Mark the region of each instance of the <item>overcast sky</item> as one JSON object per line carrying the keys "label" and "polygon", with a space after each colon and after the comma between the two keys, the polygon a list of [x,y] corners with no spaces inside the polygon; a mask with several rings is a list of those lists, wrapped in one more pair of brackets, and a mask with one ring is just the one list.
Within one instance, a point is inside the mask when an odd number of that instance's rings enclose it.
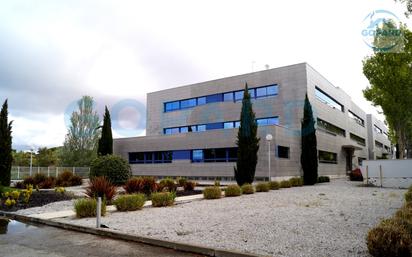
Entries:
{"label": "overcast sky", "polygon": [[267,64],[272,68],[306,61],[334,84],[349,93],[353,100],[369,113],[377,114],[376,110],[362,97],[362,91],[369,83],[362,73],[362,61],[372,50],[364,43],[361,32],[364,27],[363,18],[373,10],[382,9],[391,11],[410,27],[411,23],[403,14],[405,7],[390,0],[369,0],[347,1],[324,0],[278,1],[210,1],[101,1],[74,0],[68,1],[25,1],[12,0],[0,2],[0,102],[8,97],[10,117],[13,121],[13,147],[20,149],[43,146],[62,146],[67,129],[64,114],[70,114],[74,101],[86,94],[94,97],[100,114],[105,104],[116,111],[114,133],[116,137],[136,135],[144,135],[146,93],[172,87],[260,70]]}

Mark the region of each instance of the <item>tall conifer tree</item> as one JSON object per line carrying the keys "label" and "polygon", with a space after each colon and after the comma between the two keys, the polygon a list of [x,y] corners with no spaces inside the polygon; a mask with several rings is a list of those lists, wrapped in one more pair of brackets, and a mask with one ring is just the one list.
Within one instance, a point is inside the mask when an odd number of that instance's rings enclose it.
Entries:
{"label": "tall conifer tree", "polygon": [[313,115],[312,108],[309,100],[306,94],[304,106],[304,113],[301,128],[301,164],[303,171],[303,177],[305,185],[312,185],[317,183],[318,171],[317,145],[315,122]]}
{"label": "tall conifer tree", "polygon": [[11,135],[12,131],[12,122],[8,120],[8,103],[7,98],[2,107],[0,114],[0,185],[6,186],[10,186],[11,176],[11,169],[13,160],[12,153],[12,137]]}
{"label": "tall conifer tree", "polygon": [[102,156],[107,155],[113,154],[113,140],[111,126],[111,121],[110,114],[106,105],[105,109],[105,113],[104,116],[102,129],[101,136],[98,143],[98,155]]}

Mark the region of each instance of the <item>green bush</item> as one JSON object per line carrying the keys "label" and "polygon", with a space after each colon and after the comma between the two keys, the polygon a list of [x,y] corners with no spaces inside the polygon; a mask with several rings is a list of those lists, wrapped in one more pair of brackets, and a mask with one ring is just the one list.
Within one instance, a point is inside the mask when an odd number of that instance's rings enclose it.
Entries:
{"label": "green bush", "polygon": [[103,156],[100,156],[93,160],[90,167],[90,178],[96,177],[103,176],[107,177],[113,184],[118,185],[124,185],[131,176],[131,172],[130,165],[122,157],[115,155],[107,155]]}
{"label": "green bush", "polygon": [[39,174],[35,174],[33,177],[34,186],[38,186],[39,185],[45,181],[46,181],[47,177],[47,176],[41,173],[37,173]]}
{"label": "green bush", "polygon": [[412,200],[412,191],[409,191],[409,190],[405,193],[404,198],[405,196],[405,201],[407,202],[411,202]]}
{"label": "green bush", "polygon": [[280,188],[290,188],[291,186],[290,181],[286,180],[284,180],[280,182]]}
{"label": "green bush", "polygon": [[174,180],[170,178],[164,178],[166,179],[162,179],[159,183],[159,190],[162,191],[175,192],[177,188],[177,185],[176,185]]}
{"label": "green bush", "polygon": [[194,190],[196,186],[196,182],[192,181],[186,181],[184,185],[183,184],[184,191],[192,191]]}
{"label": "green bush", "polygon": [[292,187],[298,187],[303,186],[303,179],[299,177],[292,177],[294,178],[290,178],[289,181]]}
{"label": "green bush", "polygon": [[210,187],[206,187],[203,192],[203,195],[205,199],[217,199],[221,198],[222,192],[220,188],[216,186],[208,186]]}
{"label": "green bush", "polygon": [[256,192],[268,192],[270,188],[269,185],[269,183],[265,182],[261,182],[257,184],[256,187]]}
{"label": "green bush", "polygon": [[318,183],[321,183],[330,182],[330,178],[327,176],[319,176],[318,179]]}
{"label": "green bush", "polygon": [[271,190],[278,190],[280,187],[280,185],[278,181],[272,181],[268,182],[269,184],[270,191]]}
{"label": "green bush", "polygon": [[254,194],[255,192],[254,187],[250,184],[246,183],[242,185],[241,188],[243,194]]}
{"label": "green bush", "polygon": [[381,222],[378,226],[372,229],[368,232],[367,239],[367,245],[369,252],[372,256],[379,257],[389,256],[394,257],[407,256],[411,256],[411,249],[412,241],[411,236],[407,229],[399,220],[393,219],[386,219]]}
{"label": "green bush", "polygon": [[240,196],[242,192],[241,193],[241,188],[236,184],[231,184],[233,185],[228,185],[225,190],[225,196],[228,197]]}
{"label": "green bush", "polygon": [[169,206],[173,205],[175,200],[176,196],[175,192],[159,192],[157,193],[153,193],[151,196],[152,202],[152,206],[155,207]]}
{"label": "green bush", "polygon": [[[94,217],[96,216],[97,204],[97,200],[93,198],[83,198],[75,201],[74,206],[75,211],[76,213],[76,217],[80,218],[87,217]],[[105,201],[102,200],[101,213],[102,216],[105,216],[106,212],[106,206]]]}
{"label": "green bush", "polygon": [[177,180],[178,184],[180,187],[184,187],[184,186],[188,180],[186,179],[188,178],[179,177]]}
{"label": "green bush", "polygon": [[122,195],[113,201],[113,203],[118,211],[133,211],[142,209],[144,205],[146,199],[144,194],[132,194],[128,195]]}

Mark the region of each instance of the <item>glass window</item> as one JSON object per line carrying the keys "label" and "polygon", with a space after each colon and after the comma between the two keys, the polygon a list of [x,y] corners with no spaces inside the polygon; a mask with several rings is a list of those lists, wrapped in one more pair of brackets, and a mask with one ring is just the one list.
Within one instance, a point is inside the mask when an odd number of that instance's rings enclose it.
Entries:
{"label": "glass window", "polygon": [[243,100],[244,91],[236,91],[235,94],[235,101],[239,101]]}
{"label": "glass window", "polygon": [[206,130],[222,129],[224,126],[222,125],[224,124],[220,122],[218,123],[212,123],[206,124]]}
{"label": "glass window", "polygon": [[352,133],[350,133],[350,139],[356,142],[360,145],[364,146],[366,145],[365,140],[365,139],[356,135]]}
{"label": "glass window", "polygon": [[223,96],[224,101],[233,101],[234,97],[233,99],[233,92],[229,92],[231,93],[225,93]]}
{"label": "glass window", "polygon": [[181,127],[180,129],[180,133],[185,133],[189,132],[189,128],[187,127]]}
{"label": "glass window", "polygon": [[267,89],[267,94],[268,96],[277,95],[278,93],[278,86],[276,85],[272,85],[274,86],[268,86]]}
{"label": "glass window", "polygon": [[240,121],[235,121],[235,128],[239,128],[240,126]]}
{"label": "glass window", "polygon": [[193,150],[192,153],[192,162],[202,162],[204,158],[203,157],[203,150]]}
{"label": "glass window", "polygon": [[315,89],[315,95],[317,99],[335,109],[337,109],[343,112],[344,110],[344,109],[343,105],[338,102],[321,90],[317,87]]}
{"label": "glass window", "polygon": [[197,100],[197,105],[202,105],[206,104],[206,97],[198,97]]}
{"label": "glass window", "polygon": [[364,126],[364,120],[355,114],[351,111],[349,109],[348,114],[348,116],[351,118],[357,123],[362,126]]}
{"label": "glass window", "polygon": [[375,141],[375,146],[378,148],[383,148],[383,144],[378,141]]}
{"label": "glass window", "polygon": [[170,128],[170,134],[178,134],[179,132],[179,128]]}
{"label": "glass window", "polygon": [[257,119],[256,121],[258,126],[263,126],[268,125],[268,120],[266,119]]}
{"label": "glass window", "polygon": [[145,154],[145,163],[152,163],[153,161],[153,153],[151,152],[147,152],[143,154]]}
{"label": "glass window", "polygon": [[144,153],[129,153],[129,163],[144,163]]}
{"label": "glass window", "polygon": [[324,151],[319,150],[318,155],[319,161],[320,163],[324,163],[337,164],[337,154],[335,153]]}
{"label": "glass window", "polygon": [[215,161],[218,162],[227,162],[226,152],[226,148],[218,148],[220,149],[215,149]]}
{"label": "glass window", "polygon": [[250,95],[250,96],[252,99],[255,98],[255,89],[249,89],[248,91]]}
{"label": "glass window", "polygon": [[277,146],[277,156],[280,158],[289,158],[289,147],[281,146]]}
{"label": "glass window", "polygon": [[228,160],[229,162],[236,161],[237,159],[237,148],[229,148],[227,149],[228,153]]}
{"label": "glass window", "polygon": [[162,151],[163,159],[163,163],[171,163],[172,161],[172,151],[164,151],[163,153]]}
{"label": "glass window", "polygon": [[256,97],[263,97],[267,95],[266,87],[261,87],[263,88],[257,88],[256,91]]}
{"label": "glass window", "polygon": [[221,94],[216,94],[212,95],[206,96],[206,103],[222,102],[223,99],[223,95]]}
{"label": "glass window", "polygon": [[190,159],[191,151],[189,150],[175,150],[172,152],[173,158],[173,160],[188,160]]}
{"label": "glass window", "polygon": [[171,128],[167,128],[165,129],[164,130],[164,134],[168,135],[173,134],[171,132]]}
{"label": "glass window", "polygon": [[186,108],[190,108],[196,106],[196,99],[194,98],[192,99],[182,100],[180,103],[180,108],[182,109]]}
{"label": "glass window", "polygon": [[154,162],[157,163],[162,163],[163,161],[163,153],[161,152],[155,152],[153,153],[154,157]]}
{"label": "glass window", "polygon": [[274,117],[272,118],[268,118],[267,121],[267,125],[279,125],[279,121],[278,117]]}
{"label": "glass window", "polygon": [[383,133],[382,128],[381,130],[378,126],[374,125],[374,129],[376,133],[382,134]]}
{"label": "glass window", "polygon": [[345,130],[338,127],[330,123],[325,121],[318,118],[317,121],[317,126],[322,132],[322,130],[328,132],[328,133],[332,133],[334,135],[339,135],[345,137],[346,135],[346,134]]}
{"label": "glass window", "polygon": [[199,125],[198,124],[197,129],[198,132],[205,131],[206,131],[206,125]]}
{"label": "glass window", "polygon": [[165,103],[165,111],[167,112],[180,109],[180,106],[179,101],[174,101],[176,102],[171,102]]}
{"label": "glass window", "polygon": [[234,128],[234,122],[225,122],[224,125],[224,129],[229,129]]}
{"label": "glass window", "polygon": [[189,127],[189,132],[196,132],[197,130],[197,126],[195,125]]}

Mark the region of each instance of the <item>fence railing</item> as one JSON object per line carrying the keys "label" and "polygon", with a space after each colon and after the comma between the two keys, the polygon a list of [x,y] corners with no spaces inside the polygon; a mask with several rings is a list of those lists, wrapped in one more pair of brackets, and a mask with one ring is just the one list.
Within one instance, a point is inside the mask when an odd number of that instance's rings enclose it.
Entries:
{"label": "fence railing", "polygon": [[11,179],[14,180],[19,180],[24,179],[24,178],[29,176],[33,176],[36,174],[43,174],[47,176],[48,177],[56,177],[61,173],[65,171],[68,171],[85,178],[89,177],[90,169],[89,167],[38,167],[16,166],[12,166],[11,175]]}

